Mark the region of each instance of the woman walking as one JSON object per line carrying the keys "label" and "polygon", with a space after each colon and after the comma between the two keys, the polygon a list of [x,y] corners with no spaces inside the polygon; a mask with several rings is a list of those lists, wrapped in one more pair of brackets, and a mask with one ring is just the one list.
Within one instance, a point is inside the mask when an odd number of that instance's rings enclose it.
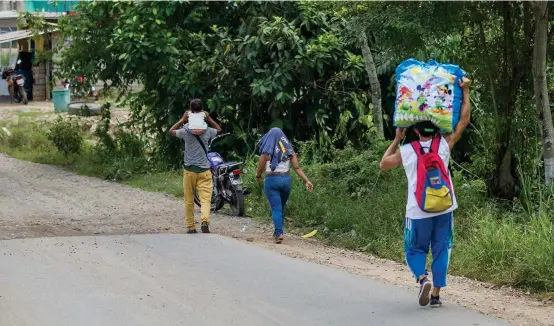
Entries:
{"label": "woman walking", "polygon": [[256,178],[260,183],[262,178],[262,172],[266,174],[264,185],[264,190],[270,205],[275,229],[274,236],[276,243],[282,243],[284,238],[283,225],[285,213],[285,207],[291,191],[291,177],[289,172],[291,163],[294,170],[297,174],[304,182],[308,191],[312,192],[313,186],[300,167],[297,157],[293,150],[292,146],[282,130],[278,128],[272,128],[268,133],[263,136],[259,143],[259,152],[260,156]]}

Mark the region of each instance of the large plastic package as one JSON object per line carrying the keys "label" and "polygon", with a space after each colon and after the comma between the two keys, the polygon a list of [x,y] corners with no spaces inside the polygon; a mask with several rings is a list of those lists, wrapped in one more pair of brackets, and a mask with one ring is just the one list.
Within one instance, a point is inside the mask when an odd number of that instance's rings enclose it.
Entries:
{"label": "large plastic package", "polygon": [[408,127],[420,121],[431,121],[444,132],[448,133],[453,131],[458,122],[463,96],[459,82],[466,73],[459,66],[451,64],[441,64],[433,60],[424,63],[414,59],[408,59],[400,64],[396,69],[396,79],[397,87],[394,117],[394,126],[399,127]]}

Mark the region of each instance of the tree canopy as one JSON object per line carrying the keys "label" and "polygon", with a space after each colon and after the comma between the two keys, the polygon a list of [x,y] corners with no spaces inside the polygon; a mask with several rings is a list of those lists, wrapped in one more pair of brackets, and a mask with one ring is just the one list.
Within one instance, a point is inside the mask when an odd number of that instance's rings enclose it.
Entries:
{"label": "tree canopy", "polygon": [[[512,199],[517,193],[520,170],[536,175],[542,142],[533,99],[534,94],[532,72],[536,17],[530,2],[266,2],[108,2],[80,2],[77,8],[80,17],[65,17],[59,25],[64,37],[72,41],[62,54],[62,74],[87,75],[87,83],[105,82],[107,88],[127,95],[134,122],[154,136],[159,156],[172,165],[177,165],[180,144],[169,139],[166,131],[183,113],[190,99],[200,96],[211,113],[237,138],[231,146],[243,153],[252,149],[258,136],[272,126],[282,127],[296,141],[314,140],[321,148],[342,147],[349,144],[362,148],[369,146],[378,139],[376,119],[384,119],[386,135],[391,136],[394,92],[394,68],[401,61],[410,57],[456,63],[463,67],[474,81],[472,100],[474,111],[473,128],[458,147],[455,159],[471,163],[479,162],[471,172],[489,180],[490,194]],[[546,9],[548,34],[545,40],[547,53],[552,54],[554,32],[552,3]],[[552,59],[545,65],[550,97],[553,91]],[[130,94],[129,85],[135,81],[145,87],[137,93]],[[373,115],[374,102],[382,104],[384,114]],[[374,92],[375,80],[378,76],[379,93]],[[367,49],[374,62],[368,66]]]}

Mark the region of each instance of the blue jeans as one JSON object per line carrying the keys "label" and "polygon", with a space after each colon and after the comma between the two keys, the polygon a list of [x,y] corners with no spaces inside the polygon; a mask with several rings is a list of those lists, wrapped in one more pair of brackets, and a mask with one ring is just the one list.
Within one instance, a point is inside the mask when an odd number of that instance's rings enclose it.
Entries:
{"label": "blue jeans", "polygon": [[278,236],[283,234],[283,225],[285,213],[285,207],[291,191],[291,177],[288,175],[267,175],[264,184],[264,190],[270,205],[275,229],[274,235]]}
{"label": "blue jeans", "polygon": [[446,287],[446,280],[453,240],[453,213],[447,213],[442,215],[420,219],[414,219],[406,218],[405,225],[404,241],[405,245],[405,255],[407,264],[417,280],[422,275],[427,275],[426,264],[427,255],[431,246],[433,261],[431,267],[434,287]]}

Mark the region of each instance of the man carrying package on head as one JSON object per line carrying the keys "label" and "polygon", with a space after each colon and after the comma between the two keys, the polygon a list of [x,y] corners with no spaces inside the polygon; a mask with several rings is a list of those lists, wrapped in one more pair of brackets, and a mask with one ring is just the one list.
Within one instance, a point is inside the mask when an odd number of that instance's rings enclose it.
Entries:
{"label": "man carrying package on head", "polygon": [[440,64],[435,61],[423,63],[414,59],[408,59],[400,64],[396,69],[397,96],[396,97],[394,117],[394,126],[402,128],[409,127],[421,121],[431,121],[444,132],[449,133],[453,131],[460,117],[463,93],[458,81],[462,79],[466,74],[460,67],[452,64]]}
{"label": "man carrying package on head", "polygon": [[[408,192],[405,221],[405,257],[409,267],[420,286],[418,297],[420,306],[440,307],[442,304],[439,296],[441,288],[446,286],[446,279],[453,239],[453,211],[458,207],[450,174],[447,168],[449,163],[451,151],[470,121],[470,114],[469,79],[463,77],[457,82],[463,94],[463,98],[459,120],[451,134],[442,135],[439,128],[434,121],[419,121],[413,125],[414,130],[418,136],[418,140],[402,145],[398,152],[398,147],[404,138],[407,129],[401,128],[396,129],[396,137],[384,154],[380,164],[381,169],[388,170],[400,165],[404,167],[408,182]],[[430,245],[432,250],[433,261],[431,265],[433,284],[428,280],[428,273],[426,269],[426,261]],[[429,298],[432,286],[433,290]]]}

